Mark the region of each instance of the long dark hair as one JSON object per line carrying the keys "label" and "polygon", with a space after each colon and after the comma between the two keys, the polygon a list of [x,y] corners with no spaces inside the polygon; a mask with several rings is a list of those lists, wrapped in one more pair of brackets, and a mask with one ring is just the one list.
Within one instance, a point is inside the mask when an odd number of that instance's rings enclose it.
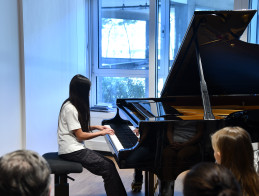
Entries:
{"label": "long dark hair", "polygon": [[249,133],[240,127],[226,127],[219,130],[212,135],[212,145],[214,149],[220,152],[221,156],[221,162],[220,164],[230,169],[240,183],[243,190],[243,194],[251,196],[259,194],[259,186],[258,188],[259,179],[258,175],[255,170],[254,165],[254,157],[253,150]]}
{"label": "long dark hair", "polygon": [[71,80],[69,88],[69,98],[64,101],[61,107],[61,109],[66,102],[69,101],[74,105],[78,112],[78,119],[81,125],[82,130],[85,132],[90,132],[90,115],[89,100],[89,96],[91,84],[90,80],[86,77],[82,75],[78,74],[71,79]]}

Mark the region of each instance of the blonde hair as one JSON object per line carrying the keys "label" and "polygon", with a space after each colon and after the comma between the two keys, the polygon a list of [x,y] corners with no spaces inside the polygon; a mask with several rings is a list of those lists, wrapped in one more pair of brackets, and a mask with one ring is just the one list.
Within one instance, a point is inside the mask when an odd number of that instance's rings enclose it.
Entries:
{"label": "blonde hair", "polygon": [[220,152],[221,158],[221,162],[220,164],[230,169],[239,182],[243,190],[243,194],[252,196],[255,195],[259,195],[259,185],[258,187],[259,179],[258,175],[256,172],[254,166],[254,157],[253,150],[249,133],[240,127],[226,127],[219,130],[213,134],[211,138],[212,144],[213,149]]}

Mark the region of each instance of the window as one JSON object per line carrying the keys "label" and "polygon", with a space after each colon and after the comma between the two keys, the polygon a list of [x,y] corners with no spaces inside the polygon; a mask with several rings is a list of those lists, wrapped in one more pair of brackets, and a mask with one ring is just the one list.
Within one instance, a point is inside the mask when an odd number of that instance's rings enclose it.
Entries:
{"label": "window", "polygon": [[148,43],[149,41],[149,6],[146,0],[138,1],[122,1],[114,0],[108,1],[104,0],[100,0],[98,6],[99,10],[98,31],[98,38],[99,48],[95,53],[98,57],[93,69],[95,70],[92,79],[94,79],[96,86],[96,104],[101,105],[110,105],[114,106],[117,98],[139,98],[148,96],[148,81],[149,59]]}

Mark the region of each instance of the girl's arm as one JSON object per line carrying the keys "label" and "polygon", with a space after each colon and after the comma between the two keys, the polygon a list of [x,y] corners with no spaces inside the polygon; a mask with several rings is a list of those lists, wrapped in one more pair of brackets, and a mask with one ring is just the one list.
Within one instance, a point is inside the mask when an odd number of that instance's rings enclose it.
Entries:
{"label": "girl's arm", "polygon": [[96,125],[94,126],[90,126],[90,130],[95,130],[98,129],[96,130],[110,129],[110,128],[106,126]]}
{"label": "girl's arm", "polygon": [[79,129],[73,130],[74,133],[76,137],[79,141],[86,140],[88,140],[99,136],[103,136],[107,134],[112,135],[114,134],[114,130],[104,126],[90,126],[91,130],[97,129],[101,131],[95,132],[83,132],[81,128]]}

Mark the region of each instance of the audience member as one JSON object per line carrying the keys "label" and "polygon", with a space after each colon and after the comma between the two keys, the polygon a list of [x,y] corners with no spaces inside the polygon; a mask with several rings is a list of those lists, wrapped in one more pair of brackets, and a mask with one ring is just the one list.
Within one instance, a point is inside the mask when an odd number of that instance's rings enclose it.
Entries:
{"label": "audience member", "polygon": [[222,165],[229,169],[234,175],[238,181],[241,187],[244,196],[259,196],[259,179],[258,175],[255,170],[254,165],[254,155],[251,141],[249,133],[240,127],[226,127],[219,130],[212,135],[212,145],[214,152],[214,156],[217,163]]}
{"label": "audience member", "polygon": [[183,192],[184,196],[242,196],[241,192],[240,187],[238,183],[232,173],[226,168],[220,165],[213,163],[207,163],[203,162],[194,166],[185,176],[184,181]]}
{"label": "audience member", "polygon": [[0,158],[0,195],[3,196],[50,196],[50,170],[48,165],[44,158],[35,152],[27,150],[18,150],[13,152],[12,152],[5,155]]}

